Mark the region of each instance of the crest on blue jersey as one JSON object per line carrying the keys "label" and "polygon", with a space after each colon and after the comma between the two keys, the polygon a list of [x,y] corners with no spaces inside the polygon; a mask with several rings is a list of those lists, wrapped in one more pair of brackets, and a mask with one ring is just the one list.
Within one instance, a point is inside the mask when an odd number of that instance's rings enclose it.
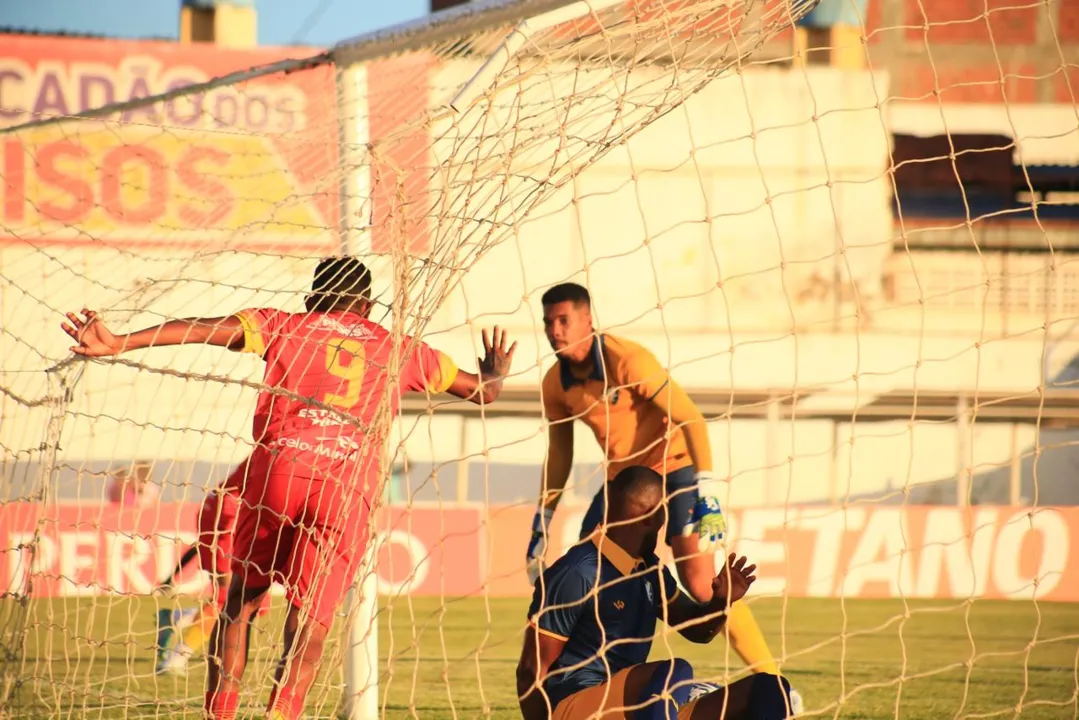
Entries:
{"label": "crest on blue jersey", "polygon": [[700,698],[714,691],[721,689],[723,686],[712,683],[702,682],[697,682],[691,686],[688,698],[686,702],[691,702]]}

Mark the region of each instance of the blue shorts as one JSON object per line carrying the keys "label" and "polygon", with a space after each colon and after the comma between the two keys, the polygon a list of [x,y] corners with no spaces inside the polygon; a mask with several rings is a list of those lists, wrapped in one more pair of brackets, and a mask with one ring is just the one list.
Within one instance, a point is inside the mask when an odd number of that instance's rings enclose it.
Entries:
{"label": "blue shorts", "polygon": [[[667,510],[666,540],[669,544],[671,538],[681,535],[682,529],[692,521],[692,513],[699,496],[695,481],[696,469],[691,465],[671,472],[665,476],[665,493],[668,499]],[[606,514],[606,487],[601,487],[589,507],[583,520],[579,539],[586,539],[603,521]]]}

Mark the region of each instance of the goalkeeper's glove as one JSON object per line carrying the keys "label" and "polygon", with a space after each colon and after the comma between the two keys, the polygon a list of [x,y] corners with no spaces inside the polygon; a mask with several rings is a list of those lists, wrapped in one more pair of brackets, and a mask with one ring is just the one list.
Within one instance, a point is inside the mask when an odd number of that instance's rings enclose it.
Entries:
{"label": "goalkeeper's glove", "polygon": [[534,586],[542,571],[542,566],[547,546],[547,536],[553,516],[554,510],[550,508],[540,508],[535,514],[532,527],[532,532],[526,555],[526,567],[530,583]]}
{"label": "goalkeeper's glove", "polygon": [[726,530],[726,520],[724,516],[718,499],[716,489],[717,481],[711,472],[698,472],[695,478],[699,496],[694,506],[691,522],[683,528],[683,535],[688,536],[694,534],[698,534],[698,548],[700,552],[715,551],[724,537]]}

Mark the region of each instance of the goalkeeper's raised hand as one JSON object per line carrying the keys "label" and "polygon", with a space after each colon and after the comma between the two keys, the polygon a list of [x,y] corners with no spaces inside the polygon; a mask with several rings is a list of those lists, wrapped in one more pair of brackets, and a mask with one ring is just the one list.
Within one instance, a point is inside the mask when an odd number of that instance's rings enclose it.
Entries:
{"label": "goalkeeper's raised hand", "polygon": [[699,552],[715,551],[723,539],[726,532],[726,520],[723,514],[718,498],[714,496],[711,486],[715,483],[712,474],[701,472],[696,475],[697,484],[700,495],[694,506],[691,522],[683,528],[683,535],[688,536],[694,534],[698,534],[698,548]]}
{"label": "goalkeeper's raised hand", "polygon": [[550,508],[542,508],[537,511],[533,521],[532,532],[526,554],[526,568],[531,585],[535,585],[543,569],[543,563],[547,546],[547,537],[553,516],[554,510]]}

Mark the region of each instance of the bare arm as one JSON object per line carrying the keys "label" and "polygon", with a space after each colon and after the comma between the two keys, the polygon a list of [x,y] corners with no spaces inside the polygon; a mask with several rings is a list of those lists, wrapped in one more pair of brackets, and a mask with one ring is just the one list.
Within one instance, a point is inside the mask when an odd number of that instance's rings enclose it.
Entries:
{"label": "bare arm", "polygon": [[705,644],[711,642],[726,624],[727,612],[733,603],[742,599],[755,579],[755,565],[748,565],[745,557],[738,557],[731,552],[724,567],[712,582],[712,599],[703,606],[680,593],[666,605],[666,623],[691,642]]}
{"label": "bare arm", "polygon": [[541,507],[553,512],[560,501],[572,468],[574,448],[574,434],[572,420],[549,423],[548,447],[545,459],[543,482],[541,489]]}
{"label": "bare arm", "polygon": [[96,313],[84,308],[80,317],[75,313],[66,313],[69,323],[62,323],[63,330],[78,343],[71,347],[72,352],[89,357],[101,357],[118,355],[125,352],[152,347],[192,344],[205,344],[239,350],[244,346],[244,329],[240,318],[235,315],[211,318],[192,318],[173,320],[127,334],[115,335],[105,326]]}
{"label": "bare arm", "polygon": [[516,341],[507,348],[508,335],[496,326],[491,337],[485,328],[482,332],[482,336],[486,357],[479,359],[479,372],[475,374],[458,370],[452,383],[446,388],[446,392],[479,405],[494,403],[500,395],[504,379],[508,375],[517,345]]}
{"label": "bare arm", "polygon": [[555,510],[561,499],[571,471],[573,456],[573,420],[568,418],[562,419],[557,409],[553,414],[557,419],[552,420],[551,407],[544,409],[549,423],[547,448],[537,510],[532,522],[532,533],[526,552],[526,570],[530,581],[534,586],[542,570],[551,524]]}
{"label": "bare arm", "polygon": [[516,679],[519,704],[524,720],[546,720],[549,716],[548,701],[543,690],[543,683],[551,667],[561,654],[566,643],[561,639],[539,631],[534,625],[530,624],[525,631],[525,638],[516,672]]}
{"label": "bare arm", "polygon": [[459,369],[454,380],[447,389],[446,392],[459,398],[481,405],[493,403],[498,397],[501,391],[502,378],[485,379],[481,373],[474,374]]}
{"label": "bare arm", "polygon": [[714,595],[711,601],[703,605],[698,604],[681,592],[667,605],[667,623],[688,641],[699,644],[706,644],[712,641],[722,630],[726,623],[726,615],[727,605],[724,598],[720,598]]}

